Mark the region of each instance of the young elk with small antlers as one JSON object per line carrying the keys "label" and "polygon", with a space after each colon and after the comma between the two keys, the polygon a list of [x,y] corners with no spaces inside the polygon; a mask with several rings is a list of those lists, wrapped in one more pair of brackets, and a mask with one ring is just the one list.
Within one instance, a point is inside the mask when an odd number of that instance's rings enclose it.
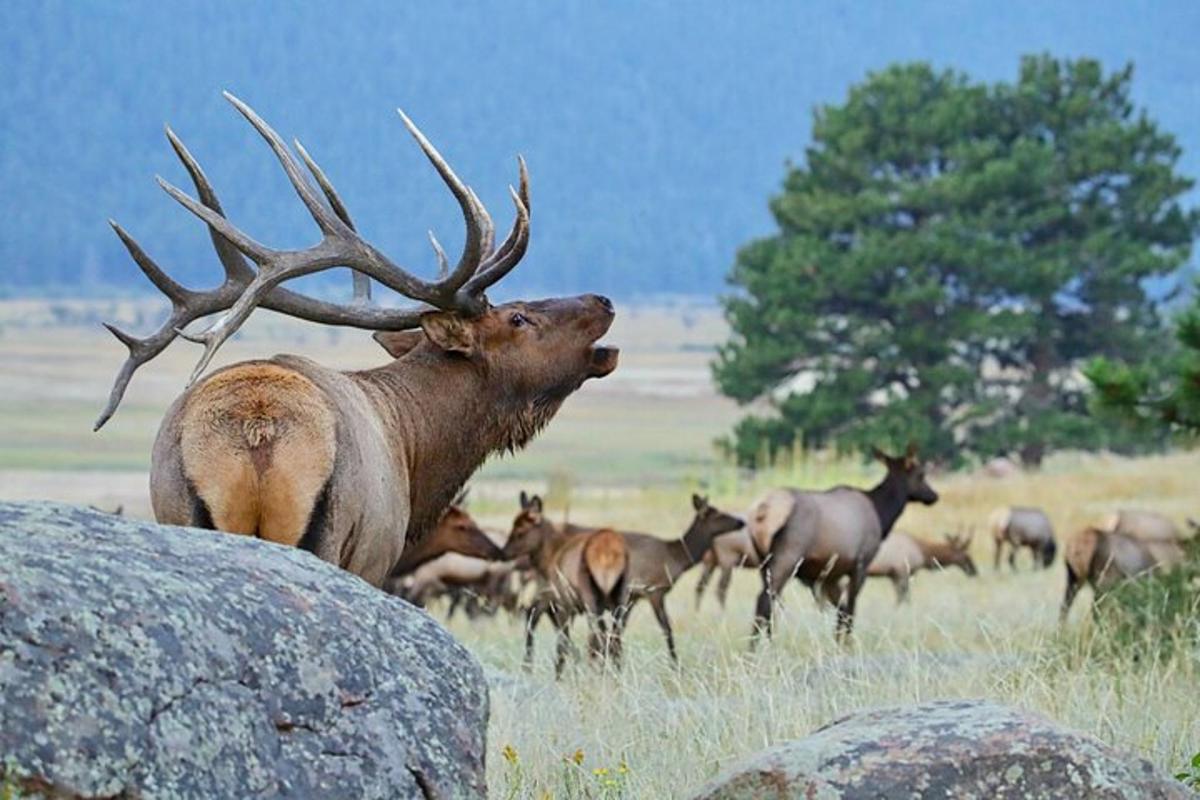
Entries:
{"label": "young elk with small antlers", "polygon": [[[546,518],[540,496],[527,497],[522,491],[521,510],[514,520],[512,530],[504,549],[505,559],[529,557],[543,585],[529,607],[526,624],[525,663],[527,667],[532,663],[534,629],[541,616],[548,612],[557,631],[555,674],[560,677],[570,647],[569,628],[572,618],[581,613],[586,614],[592,633],[589,642],[590,654],[608,653],[619,666],[621,655],[621,635],[629,604],[629,548],[623,535],[609,529],[559,528]],[[607,611],[613,618],[611,628],[601,619]]]}
{"label": "young elk with small antlers", "polygon": [[[837,609],[836,633],[839,639],[851,634],[857,598],[865,581],[868,566],[908,502],[916,501],[931,506],[939,497],[925,480],[925,469],[912,445],[903,457],[891,457],[873,448],[873,456],[887,467],[885,479],[868,491],[844,485],[820,492],[794,489],[774,489],[759,502],[749,523],[752,537],[764,563],[761,569],[763,588],[756,605],[754,633],[770,635],[773,604],[792,576],[811,588],[820,587]],[[840,585],[843,579],[849,580],[844,593]]]}
{"label": "young elk with small antlers", "polygon": [[[172,315],[157,332],[142,340],[108,325],[130,352],[96,428],[113,414],[134,371],[160,353],[179,335],[205,345],[190,386],[166,414],[152,451],[151,496],[158,521],[250,535],[306,549],[380,586],[407,545],[421,540],[463,483],[491,452],[520,449],[552,418],[563,401],[587,379],[609,374],[617,364],[617,349],[594,344],[610,327],[615,312],[608,298],[591,295],[492,306],[484,293],[522,260],[529,239],[529,190],[524,164],[520,163],[520,190],[510,190],[517,218],[505,241],[496,247],[492,220],[472,189],[463,183],[416,126],[401,113],[404,123],[460,205],[467,229],[462,256],[452,269],[436,240],[432,240],[442,275],[433,283],[413,276],[358,235],[345,207],[325,175],[297,141],[296,151],[321,190],[314,190],[285,142],[248,105],[225,95],[267,142],[323,236],[318,244],[303,250],[271,250],[229,223],[201,167],[170,130],[167,136],[196,186],[198,201],[159,178],[164,190],[207,224],[226,279],[216,290],[194,291],[175,282],[114,222],[114,228],[140,269],[172,301]],[[378,369],[343,373],[291,355],[238,363],[198,380],[215,352],[259,306],[310,321],[368,329],[395,360]],[[347,305],[321,301],[281,288],[289,279],[344,265],[355,272],[355,301]],[[370,278],[420,304],[405,310],[368,305]],[[221,311],[219,319],[201,334],[181,334],[187,324]]]}
{"label": "young elk with small antlers", "polygon": [[971,578],[977,575],[977,569],[968,551],[972,537],[948,533],[944,538],[944,542],[928,541],[912,536],[902,531],[894,531],[884,539],[867,571],[868,577],[885,577],[890,579],[896,592],[898,605],[908,600],[910,579],[914,572],[924,569],[959,567]]}

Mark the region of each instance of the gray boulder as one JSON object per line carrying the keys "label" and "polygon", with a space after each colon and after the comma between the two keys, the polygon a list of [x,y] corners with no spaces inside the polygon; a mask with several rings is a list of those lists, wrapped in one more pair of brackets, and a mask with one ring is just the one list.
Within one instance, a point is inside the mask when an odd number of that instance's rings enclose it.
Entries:
{"label": "gray boulder", "polygon": [[302,551],[244,537],[139,522],[66,505],[0,503],[0,785],[62,798],[449,798],[485,796],[484,757],[489,698],[482,670],[472,656],[425,613]]}
{"label": "gray boulder", "polygon": [[1157,772],[1147,761],[1122,754],[1092,738],[1065,729],[1039,716],[986,701],[937,701],[919,705],[862,712],[839,719],[804,738],[773,747],[730,769],[695,795],[696,800],[805,799],[911,798],[979,800],[1074,798],[1136,800],[1143,798],[1189,798],[1194,796],[1180,784]]}

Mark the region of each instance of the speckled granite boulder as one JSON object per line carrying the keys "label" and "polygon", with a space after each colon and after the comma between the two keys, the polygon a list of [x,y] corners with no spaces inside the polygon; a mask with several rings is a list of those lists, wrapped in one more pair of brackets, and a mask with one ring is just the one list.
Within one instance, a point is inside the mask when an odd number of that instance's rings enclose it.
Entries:
{"label": "speckled granite boulder", "polygon": [[769,749],[730,769],[695,795],[696,800],[819,800],[873,798],[920,798],[924,800],[1058,800],[1072,798],[1127,800],[1193,797],[1182,785],[1159,773],[1147,762],[1120,753],[1090,737],[1067,730],[1039,716],[985,701],[937,701],[920,705],[863,712],[842,718],[804,738]]}
{"label": "speckled granite boulder", "polygon": [[155,525],[61,504],[0,504],[0,783],[62,798],[452,798],[485,796],[484,761],[488,698],[483,672],[470,654],[424,613],[303,552],[243,537]]}

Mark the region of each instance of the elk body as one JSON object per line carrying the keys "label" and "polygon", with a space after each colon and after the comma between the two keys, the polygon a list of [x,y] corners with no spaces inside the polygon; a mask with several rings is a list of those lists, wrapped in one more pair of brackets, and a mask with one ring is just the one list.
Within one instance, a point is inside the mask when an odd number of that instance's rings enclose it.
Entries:
{"label": "elk body", "polygon": [[[97,428],[114,412],[134,371],[162,351],[192,321],[223,311],[216,323],[191,339],[205,345],[190,387],[167,411],[152,453],[151,500],[159,522],[215,529],[301,547],[380,586],[408,543],[420,542],[463,483],[490,453],[521,448],[553,417],[562,402],[588,378],[605,376],[617,366],[617,350],[595,344],[613,322],[612,303],[595,295],[490,306],[485,293],[522,259],[529,237],[529,191],[523,161],[519,190],[511,190],[517,217],[507,238],[496,247],[492,221],[482,203],[406,116],[402,119],[461,207],[467,231],[462,256],[452,268],[435,239],[432,244],[442,269],[437,281],[425,281],[402,269],[357,234],[344,205],[321,170],[297,142],[296,149],[321,191],[314,189],[284,141],[244,103],[226,95],[268,143],[321,232],[321,242],[305,250],[270,250],[228,222],[204,173],[173,132],[167,135],[195,184],[199,201],[159,179],[166,191],[206,223],[226,276],[220,288],[197,292],[176,284],[118,225],[114,227],[139,267],[172,302],[173,312],[161,329],[143,340],[109,326],[130,351]],[[215,352],[258,306],[311,321],[370,329],[394,360],[378,369],[344,373],[292,355],[239,363],[197,380]],[[355,272],[355,303],[323,302],[280,287],[285,280],[340,266]],[[419,303],[415,308],[381,308],[369,304],[370,278]]]}
{"label": "elk body", "polygon": [[700,561],[713,545],[731,532],[745,528],[743,520],[711,506],[706,498],[693,494],[692,501],[695,514],[689,527],[680,539],[666,540],[643,533],[623,532],[629,551],[628,587],[631,603],[644,598],[651,607],[665,638],[671,660],[678,662],[671,623],[665,607],[665,596],[682,575]]}
{"label": "elk body", "polygon": [[[540,617],[548,613],[557,631],[555,674],[560,676],[570,647],[569,626],[575,615],[586,614],[591,634],[589,641],[591,654],[610,653],[619,665],[621,654],[621,635],[629,605],[629,548],[623,535],[608,529],[568,529],[556,527],[545,515],[540,497],[527,498],[522,492],[522,507],[515,520],[503,553],[506,559],[529,557],[542,585],[529,608],[526,623],[525,661],[527,667],[532,662],[534,630]],[[611,628],[602,620],[606,612],[612,616]]]}
{"label": "elk body", "polygon": [[[887,466],[887,476],[869,491],[842,485],[822,492],[793,489],[774,489],[758,503],[750,523],[751,535],[762,558],[762,590],[756,603],[754,632],[771,634],[773,605],[789,579],[794,577],[817,592],[819,588],[837,608],[836,633],[840,638],[851,634],[857,598],[866,579],[868,566],[908,502],[935,503],[939,497],[926,481],[924,467],[911,446],[906,455],[894,458],[874,449],[873,455]],[[848,582],[844,592],[840,585],[844,579]]]}
{"label": "elk body", "polygon": [[923,569],[958,567],[971,578],[977,575],[977,569],[969,554],[970,538],[957,535],[947,535],[942,542],[924,540],[901,531],[893,531],[882,543],[868,568],[868,577],[886,577],[891,581],[896,592],[898,604],[908,601],[911,576],[916,572]]}
{"label": "elk body", "polygon": [[1123,581],[1157,570],[1173,566],[1183,561],[1185,553],[1178,540],[1165,538],[1148,539],[1089,526],[1077,532],[1067,540],[1064,550],[1067,578],[1066,589],[1059,617],[1065,620],[1077,593],[1084,584],[1091,585],[1097,599]]}
{"label": "elk body", "polygon": [[715,572],[720,571],[716,592],[719,605],[724,608],[734,569],[738,568],[757,569],[761,566],[757,550],[751,537],[748,528],[744,527],[714,539],[712,546],[704,555],[702,560],[703,568],[695,590],[695,602],[698,609],[706,588]]}
{"label": "elk body", "polygon": [[1136,538],[1150,540],[1177,540],[1180,536],[1180,530],[1171,519],[1155,512],[1131,509],[1123,509],[1106,515],[1097,526],[1098,529],[1112,533],[1124,534]]}
{"label": "elk body", "polygon": [[996,509],[989,517],[989,527],[994,543],[994,569],[999,569],[1005,545],[1009,548],[1008,561],[1010,568],[1016,570],[1016,557],[1019,549],[1027,547],[1043,567],[1050,567],[1056,552],[1056,542],[1052,524],[1046,514],[1039,508],[1014,506]]}

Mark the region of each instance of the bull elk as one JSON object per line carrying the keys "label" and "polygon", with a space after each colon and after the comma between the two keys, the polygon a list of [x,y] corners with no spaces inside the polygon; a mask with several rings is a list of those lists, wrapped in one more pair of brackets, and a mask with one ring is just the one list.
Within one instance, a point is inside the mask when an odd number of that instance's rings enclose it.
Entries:
{"label": "bull elk", "polygon": [[867,571],[868,577],[885,577],[891,580],[897,596],[897,605],[906,602],[909,597],[910,581],[913,574],[923,569],[958,567],[969,577],[977,576],[977,569],[969,553],[971,537],[958,534],[947,534],[942,542],[924,540],[901,531],[894,531],[884,539]]}
{"label": "bull elk", "polygon": [[[589,641],[591,654],[611,653],[619,665],[621,654],[621,635],[629,605],[629,548],[623,535],[609,529],[558,528],[545,515],[541,497],[521,494],[521,505],[503,552],[506,559],[529,558],[543,585],[529,607],[526,624],[525,663],[527,667],[532,663],[534,630],[541,616],[548,613],[557,631],[555,674],[560,677],[570,645],[569,626],[574,617],[581,613],[586,615],[591,633]],[[606,612],[612,616],[611,628],[602,619]]]}
{"label": "bull elk", "polygon": [[[931,506],[939,497],[926,481],[924,467],[911,444],[905,455],[895,458],[873,448],[872,455],[886,466],[887,475],[870,491],[841,485],[821,492],[795,489],[773,489],[757,505],[749,524],[751,535],[762,560],[761,574],[763,587],[756,604],[754,634],[771,635],[772,607],[789,579],[794,577],[816,592],[820,588],[837,610],[836,635],[841,639],[852,632],[856,602],[866,578],[868,566],[908,502],[916,501]],[[849,582],[844,592],[841,587],[843,579]]]}
{"label": "bull elk", "polygon": [[1044,568],[1052,564],[1057,548],[1053,527],[1047,515],[1040,508],[1011,506],[995,509],[989,517],[989,527],[994,543],[994,569],[999,569],[1005,545],[1009,547],[1008,562],[1011,569],[1015,570],[1018,550],[1027,547]]}
{"label": "bull elk", "polygon": [[1060,619],[1065,620],[1080,588],[1085,584],[1091,585],[1097,599],[1123,581],[1160,569],[1167,568],[1183,562],[1185,554],[1179,540],[1171,538],[1141,538],[1129,534],[1088,526],[1075,533],[1066,542],[1064,552],[1067,576],[1066,590],[1060,611]]}
{"label": "bull elk", "polygon": [[[327,176],[297,141],[294,149],[320,189],[312,187],[288,145],[248,106],[228,93],[227,98],[267,142],[322,235],[316,246],[297,250],[271,250],[230,223],[199,164],[169,128],[166,135],[191,177],[198,200],[159,178],[164,190],[206,224],[226,277],[219,287],[204,292],[185,288],[167,275],[118,224],[114,229],[143,273],[172,303],[172,313],[160,329],[144,339],[107,325],[129,351],[96,428],[113,415],[134,372],[180,336],[204,345],[189,386],[167,411],[154,444],[151,469],[151,504],[160,522],[214,529],[301,547],[380,586],[409,542],[420,542],[463,483],[490,453],[521,449],[585,380],[607,375],[617,366],[618,350],[597,344],[615,317],[611,301],[597,294],[491,306],[485,292],[518,265],[529,243],[529,179],[521,160],[519,189],[510,189],[516,219],[506,238],[496,247],[492,219],[472,189],[463,183],[421,131],[401,112],[403,122],[458,203],[467,229],[462,255],[452,268],[437,240],[430,237],[440,269],[438,279],[428,282],[406,271],[361,237]],[[369,329],[393,360],[375,369],[342,373],[294,355],[242,362],[200,378],[215,353],[258,306],[312,322]],[[355,275],[355,301],[345,304],[322,301],[282,288],[282,282],[335,267],[349,267]],[[369,304],[371,279],[417,303],[413,308],[384,308]],[[202,333],[183,333],[188,324],[221,311],[220,317]]]}

